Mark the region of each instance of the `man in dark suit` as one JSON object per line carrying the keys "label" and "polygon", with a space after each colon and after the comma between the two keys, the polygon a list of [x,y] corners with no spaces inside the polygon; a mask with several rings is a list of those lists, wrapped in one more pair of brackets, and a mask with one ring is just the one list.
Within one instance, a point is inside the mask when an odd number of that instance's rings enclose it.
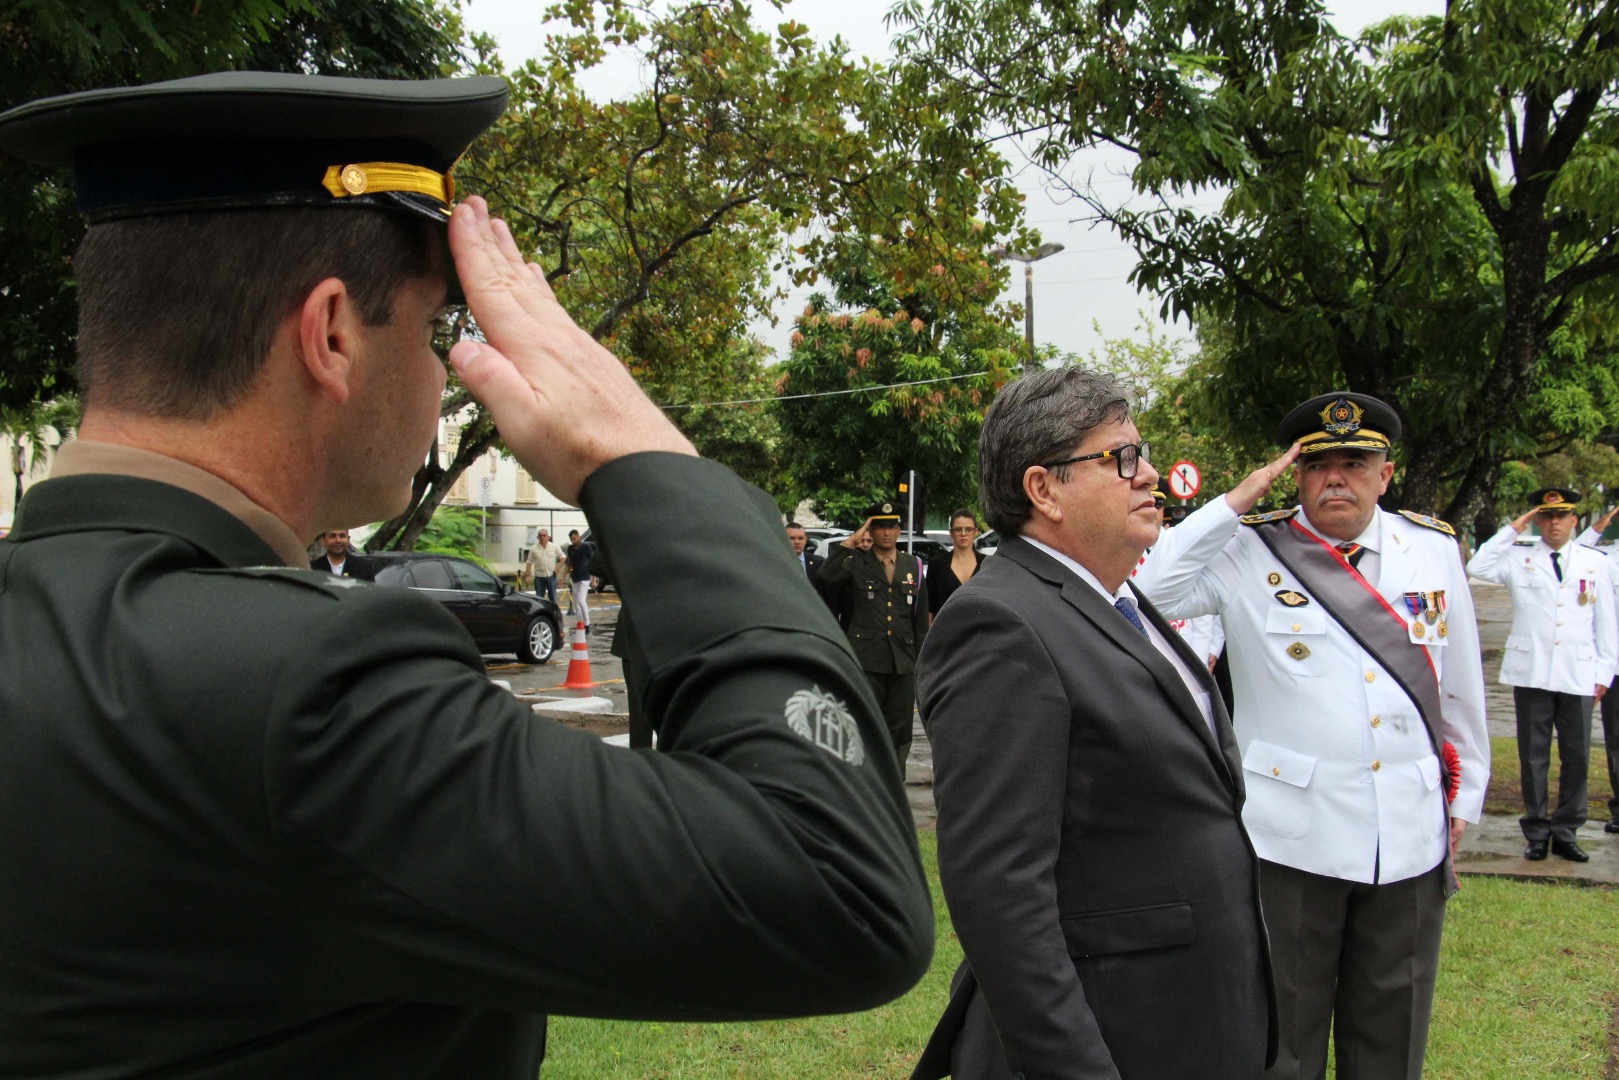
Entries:
{"label": "man in dark suit", "polygon": [[823,557],[807,550],[807,535],[803,527],[795,522],[789,521],[786,526],[786,533],[795,556],[808,581],[815,589],[818,595],[822,593],[819,571],[824,561]]}
{"label": "man in dark suit", "polygon": [[325,552],[310,562],[310,569],[330,573],[337,576],[358,578],[364,580],[371,580],[370,568],[366,561],[355,555],[350,545],[349,531],[345,529],[324,531],[319,540]]}
{"label": "man in dark suit", "polygon": [[897,549],[901,518],[896,504],[882,501],[869,508],[863,526],[831,550],[818,575],[827,592],[836,594],[841,610],[849,615],[846,630],[850,645],[881,707],[903,772],[912,741],[916,686],[916,662],[927,628],[928,617],[922,591],[923,572],[919,558]]}
{"label": "man in dark suit", "polygon": [[1002,1080],[1023,1076],[1077,1080],[1259,1080],[1274,1049],[1274,1007],[1259,899],[1258,863],[1241,824],[1242,770],[1230,724],[1202,662],[1129,583],[1130,572],[1159,529],[1152,488],[1157,476],[1130,416],[1127,393],[1112,377],[1069,369],[1040,372],[1005,388],[986,416],[980,444],[981,506],[1002,538],[999,549],[938,613],[920,660],[919,703],[933,753],[941,882],[965,956],[946,1009],[914,1074],[915,1079]]}

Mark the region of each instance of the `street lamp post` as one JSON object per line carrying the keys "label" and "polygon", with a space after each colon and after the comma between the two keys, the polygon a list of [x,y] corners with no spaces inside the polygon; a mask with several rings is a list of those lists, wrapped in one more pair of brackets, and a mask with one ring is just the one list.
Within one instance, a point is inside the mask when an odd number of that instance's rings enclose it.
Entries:
{"label": "street lamp post", "polygon": [[999,259],[1024,263],[1026,292],[1025,311],[1025,331],[1027,351],[1024,366],[1025,374],[1031,374],[1038,370],[1034,346],[1032,274],[1033,263],[1064,250],[1064,245],[1057,243],[1046,243],[1031,251],[1021,251],[1000,247],[993,248],[990,254]]}

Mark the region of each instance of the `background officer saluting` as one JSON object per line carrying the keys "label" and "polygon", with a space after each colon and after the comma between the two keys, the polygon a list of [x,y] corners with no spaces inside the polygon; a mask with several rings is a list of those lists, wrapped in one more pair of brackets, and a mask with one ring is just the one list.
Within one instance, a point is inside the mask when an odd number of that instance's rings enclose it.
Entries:
{"label": "background officer saluting", "polygon": [[[480,198],[451,207],[450,165],[505,109],[500,78],[392,82],[236,72],[37,101],[0,115],[0,148],[46,164],[72,165],[89,229],[77,253],[81,433],[23,500],[0,567],[0,1076],[536,1077],[545,1045],[545,1013],[695,1020],[821,1014],[869,1007],[901,994],[927,969],[934,931],[912,823],[870,691],[829,614],[788,560],[773,500],[694,452],[617,360],[574,323]],[[446,300],[446,241],[482,341],[459,341],[450,361],[519,460],[549,491],[584,508],[610,556],[624,603],[619,635],[633,702],[667,754],[613,749],[586,733],[542,721],[491,681],[461,625],[425,595],[309,571],[302,538],[399,513],[433,442],[447,373],[432,343]],[[666,523],[697,498],[729,526],[699,549],[667,539]]]}
{"label": "background officer saluting", "polygon": [[[1608,556],[1572,541],[1580,493],[1568,488],[1545,488],[1530,494],[1531,508],[1480,546],[1467,567],[1479,579],[1510,587],[1514,621],[1504,650],[1499,682],[1513,686],[1524,809],[1521,827],[1528,843],[1523,857],[1538,861],[1551,852],[1575,862],[1589,861],[1575,837],[1586,819],[1592,700],[1601,700],[1614,676],[1616,632]],[[1548,774],[1551,738],[1555,729],[1562,770],[1557,808],[1548,815]],[[1532,548],[1513,544],[1533,518],[1541,535]]]}
{"label": "background officer saluting", "polygon": [[[1421,1076],[1447,894],[1455,887],[1449,863],[1455,841],[1481,811],[1489,767],[1481,657],[1466,576],[1451,527],[1424,515],[1378,509],[1395,467],[1387,458],[1402,428],[1391,407],[1364,394],[1332,393],[1304,402],[1282,420],[1276,439],[1290,451],[1164,533],[1135,581],[1167,617],[1219,613],[1224,624],[1247,791],[1243,819],[1261,861],[1261,892],[1277,984],[1281,1048],[1269,1077],[1324,1077],[1330,1029],[1340,1080],[1386,1080]],[[1242,519],[1294,458],[1301,506]]]}
{"label": "background officer saluting", "polygon": [[[822,582],[841,599],[842,610],[848,615],[847,639],[881,707],[902,771],[912,742],[916,660],[927,629],[927,612],[922,597],[921,560],[896,548],[902,520],[896,504],[881,501],[869,508],[863,526],[831,551],[819,571]],[[870,537],[871,549],[862,551],[862,542]]]}

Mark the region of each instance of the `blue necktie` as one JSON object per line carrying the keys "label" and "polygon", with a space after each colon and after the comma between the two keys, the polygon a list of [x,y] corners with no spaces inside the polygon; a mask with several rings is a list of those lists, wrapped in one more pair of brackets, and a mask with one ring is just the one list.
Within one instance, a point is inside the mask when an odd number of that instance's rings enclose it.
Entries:
{"label": "blue necktie", "polygon": [[1115,607],[1140,633],[1150,641],[1150,637],[1131,600],[1121,597],[1116,600]]}

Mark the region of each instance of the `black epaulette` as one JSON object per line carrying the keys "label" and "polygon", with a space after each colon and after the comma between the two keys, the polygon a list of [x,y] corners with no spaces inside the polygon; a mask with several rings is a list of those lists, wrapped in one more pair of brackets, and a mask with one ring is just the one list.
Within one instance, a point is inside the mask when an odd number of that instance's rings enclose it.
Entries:
{"label": "black epaulette", "polygon": [[1439,531],[1451,537],[1456,537],[1456,531],[1451,525],[1444,521],[1429,515],[1420,514],[1409,510],[1399,510],[1399,514],[1414,523],[1429,528]]}
{"label": "black epaulette", "polygon": [[1242,516],[1239,520],[1242,525],[1255,526],[1278,521],[1290,520],[1298,511],[1298,507],[1292,507],[1259,514],[1253,514]]}
{"label": "black epaulette", "polygon": [[342,595],[346,590],[373,587],[374,583],[355,578],[337,576],[325,571],[266,565],[251,567],[223,567],[194,570],[190,572],[284,582],[333,597]]}

